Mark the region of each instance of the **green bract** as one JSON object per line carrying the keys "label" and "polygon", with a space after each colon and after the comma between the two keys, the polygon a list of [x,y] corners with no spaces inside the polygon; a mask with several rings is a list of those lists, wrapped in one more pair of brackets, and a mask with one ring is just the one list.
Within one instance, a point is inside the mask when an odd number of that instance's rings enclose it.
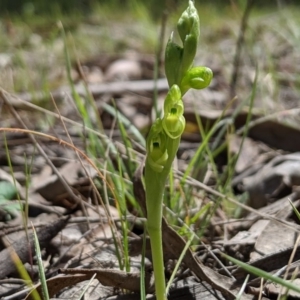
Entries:
{"label": "green bract", "polygon": [[182,78],[188,70],[192,67],[197,48],[198,40],[195,36],[191,35],[188,35],[186,38],[184,45],[183,55],[182,55],[180,68],[179,73],[179,79],[181,80]]}
{"label": "green bract", "polygon": [[191,88],[196,89],[202,89],[208,87],[213,77],[213,73],[211,69],[206,67],[194,67],[190,69],[189,69],[184,76],[180,84],[180,88],[183,95],[184,94]]}
{"label": "green bract", "polygon": [[150,129],[149,135],[147,139],[147,159],[151,167],[157,172],[161,172],[164,168],[164,166],[168,158],[168,154],[167,150],[166,145],[167,136],[163,129],[161,119],[157,119]]}
{"label": "green bract", "polygon": [[179,82],[178,76],[181,63],[182,53],[183,55],[183,50],[180,46],[173,42],[173,33],[167,43],[165,54],[165,71],[169,86],[173,86],[175,84],[179,84],[180,80]]}
{"label": "green bract", "polygon": [[165,100],[164,105],[164,117],[162,122],[163,127],[168,136],[173,139],[177,138],[181,136],[184,130],[185,126],[185,119],[183,115],[184,109],[183,103],[181,97],[181,93],[180,89],[177,85],[173,85],[169,91]]}

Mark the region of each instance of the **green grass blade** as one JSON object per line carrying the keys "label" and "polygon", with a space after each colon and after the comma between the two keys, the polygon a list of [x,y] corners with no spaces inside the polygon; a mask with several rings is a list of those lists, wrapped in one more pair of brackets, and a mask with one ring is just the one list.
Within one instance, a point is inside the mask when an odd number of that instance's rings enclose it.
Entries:
{"label": "green grass blade", "polygon": [[208,203],[201,207],[201,209],[191,218],[190,223],[192,224],[198,221],[201,216],[203,216],[208,213],[212,206],[213,206],[213,202],[208,202]]}
{"label": "green grass blade", "polygon": [[145,278],[145,261],[146,243],[146,234],[143,235],[142,253],[141,261],[140,278],[140,294],[141,300],[145,300],[146,298]]}
{"label": "green grass blade", "polygon": [[[72,69],[70,56],[69,51],[67,45],[67,39],[66,34],[64,28],[62,24],[60,24],[64,45],[64,53],[66,64],[68,81],[71,88],[71,92],[77,108],[83,121],[84,125],[90,128],[94,128],[87,110],[87,105],[92,106],[91,105],[92,99],[91,101],[90,96],[87,90],[87,101],[78,94],[75,87],[71,74],[71,69]],[[88,132],[89,142],[88,150],[89,154],[93,154],[96,157],[101,154],[105,151],[103,146],[98,140],[96,136]],[[93,108],[95,109],[94,105],[92,105]],[[89,101],[89,103],[85,102]]]}
{"label": "green grass blade", "polygon": [[252,266],[246,263],[240,261],[225,254],[221,255],[236,265],[242,268],[248,272],[262,278],[269,280],[273,282],[281,285],[289,289],[297,292],[300,293],[300,287],[297,285],[290,283],[290,282],[280,278],[260,269]]}
{"label": "green grass blade", "polygon": [[187,177],[188,177],[192,170],[199,157],[205,149],[206,148],[209,141],[213,135],[217,130],[223,126],[222,122],[220,122],[220,118],[221,119],[223,115],[221,115],[209,132],[206,134],[201,144],[197,150],[195,154],[189,163],[182,179],[182,183],[184,183]]}
{"label": "green grass blade", "polygon": [[247,275],[239,292],[237,296],[236,295],[236,300],[241,300],[246,287],[249,279],[249,275]]}
{"label": "green grass blade", "polygon": [[194,238],[194,234],[193,233],[187,242],[178,260],[170,278],[167,285],[166,290],[166,294],[168,295],[170,287],[177,273],[179,267],[186,253]]}
{"label": "green grass blade", "polygon": [[[130,178],[132,178],[134,172],[136,167],[135,164],[132,163],[132,152],[129,150],[133,148],[123,122],[121,122],[119,117],[119,113],[116,106],[115,106],[115,110],[118,123],[118,126],[120,130],[121,136],[125,149],[127,157],[127,161],[123,163],[122,164],[125,168],[127,164],[127,171],[129,175]],[[115,105],[115,101],[114,104]]]}
{"label": "green grass blade", "polygon": [[49,296],[47,284],[45,274],[43,263],[41,255],[41,252],[37,235],[34,227],[32,223],[32,225],[34,238],[34,241],[37,259],[39,271],[39,275],[41,284],[41,288],[43,297],[43,300],[49,300],[50,298]]}
{"label": "green grass blade", "polygon": [[120,158],[118,156],[118,158],[119,180],[114,177],[115,186],[118,191],[116,194],[120,210],[120,215],[122,216],[121,220],[121,224],[123,240],[123,250],[124,258],[123,256],[126,272],[130,272],[130,261],[128,243],[129,245],[128,238],[128,224],[126,216],[127,216],[127,208],[125,196],[125,189],[126,191],[125,183],[122,176],[122,162]]}
{"label": "green grass blade", "polygon": [[124,124],[125,128],[126,128],[132,132],[132,133],[136,138],[139,143],[144,147],[146,146],[145,138],[142,135],[138,129],[134,126],[133,125],[131,121],[127,119],[124,115],[123,115],[118,111],[116,114],[116,109],[109,105],[105,103],[103,103],[102,106],[103,109],[108,113],[116,118],[118,117],[119,120]]}
{"label": "green grass blade", "polygon": [[290,203],[292,207],[294,212],[296,215],[299,221],[300,219],[300,213],[299,212],[291,200],[289,200]]}
{"label": "green grass blade", "polygon": [[78,298],[78,300],[84,299],[83,298],[83,297],[89,287],[96,276],[97,275],[96,272],[85,286],[82,292]]}
{"label": "green grass blade", "polygon": [[39,294],[34,286],[28,273],[22,262],[17,254],[13,248],[11,247],[10,255],[12,260],[14,263],[21,278],[25,281],[27,285],[31,290],[30,295],[31,293],[31,298],[34,300],[41,300],[41,298]]}
{"label": "green grass blade", "polygon": [[[255,79],[254,80],[253,86],[250,97],[250,102],[246,120],[243,132],[242,137],[241,143],[237,154],[233,157],[232,162],[231,162],[227,178],[227,181],[225,185],[226,186],[231,184],[232,178],[234,175],[236,164],[243,147],[245,140],[249,130],[249,126],[252,116],[252,112],[254,104],[255,97],[256,95],[257,85],[258,75],[258,71],[256,67]],[[235,112],[234,118],[238,117],[237,116],[237,112]]]}

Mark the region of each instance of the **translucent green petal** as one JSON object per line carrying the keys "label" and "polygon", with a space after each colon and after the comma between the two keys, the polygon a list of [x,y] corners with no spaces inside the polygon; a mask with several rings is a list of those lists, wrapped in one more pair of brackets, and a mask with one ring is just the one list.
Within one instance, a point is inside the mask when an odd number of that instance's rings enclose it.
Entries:
{"label": "translucent green petal", "polygon": [[163,128],[164,128],[166,133],[170,138],[175,139],[181,136],[184,131],[185,127],[185,119],[183,115],[180,116],[180,117],[172,115],[169,115],[163,119]]}
{"label": "translucent green petal", "polygon": [[167,135],[166,134],[164,130],[162,125],[162,121],[159,119],[157,119],[150,129],[149,135],[147,139],[147,159],[149,163],[149,164],[155,171],[160,172],[163,170],[164,166],[167,161],[168,157],[168,152],[166,146]]}

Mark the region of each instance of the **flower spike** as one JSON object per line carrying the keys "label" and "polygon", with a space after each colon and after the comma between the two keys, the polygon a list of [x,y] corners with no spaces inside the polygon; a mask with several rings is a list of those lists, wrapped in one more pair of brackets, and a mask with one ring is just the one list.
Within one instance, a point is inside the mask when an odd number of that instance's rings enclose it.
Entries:
{"label": "flower spike", "polygon": [[169,91],[164,102],[164,112],[163,117],[156,120],[150,130],[147,140],[147,154],[145,168],[145,183],[147,215],[147,228],[150,239],[155,281],[156,296],[157,300],[167,300],[167,293],[165,285],[165,280],[162,238],[162,207],[166,181],[170,172],[180,144],[180,140],[185,128],[184,107],[182,97],[190,88],[199,89],[207,87],[210,83],[213,75],[211,69],[204,67],[194,67],[194,62],[200,34],[200,22],[199,17],[194,5],[193,1],[190,0],[188,7],[182,14],[177,24],[177,30],[179,34],[182,45],[174,42],[172,33],[166,47],[165,56],[165,72],[169,86]]}

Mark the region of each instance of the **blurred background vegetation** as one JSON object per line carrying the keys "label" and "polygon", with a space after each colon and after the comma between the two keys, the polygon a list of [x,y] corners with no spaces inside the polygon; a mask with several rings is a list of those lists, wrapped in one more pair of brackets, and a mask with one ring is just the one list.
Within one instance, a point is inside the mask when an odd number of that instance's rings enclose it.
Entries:
{"label": "blurred background vegetation", "polygon": [[[46,15],[56,15],[77,12],[82,12],[87,14],[93,11],[95,7],[103,6],[118,10],[122,9],[129,9],[133,6],[142,4],[146,6],[154,18],[157,18],[162,12],[162,7],[166,7],[170,9],[179,7],[181,9],[182,5],[186,5],[187,0],[152,0],[148,1],[140,0],[54,0],[50,1],[46,0],[0,0],[0,15],[12,15],[16,14],[29,15],[39,14]],[[300,5],[300,0],[256,0],[255,3],[257,7],[265,6],[263,7],[282,6],[291,4]],[[244,5],[247,0],[214,0],[209,2],[210,5],[216,6],[221,9],[226,6],[239,5]],[[206,1],[196,0],[196,4],[199,5],[203,4],[207,5]]]}
{"label": "blurred background vegetation", "polygon": [[[2,87],[9,91],[28,91],[43,90],[50,91],[68,82],[65,71],[64,42],[69,50],[72,63],[76,65],[77,61],[85,62],[89,59],[95,59],[102,55],[120,55],[133,53],[146,54],[153,57],[160,45],[164,45],[178,18],[187,5],[187,0],[53,0],[0,0],[0,81]],[[299,52],[300,30],[300,0],[195,0],[201,20],[201,45],[198,52],[201,63],[221,67],[226,84],[230,81],[236,44],[239,35],[241,22],[246,5],[250,1],[254,1],[245,36],[243,55],[245,64],[253,66],[258,60],[274,78],[278,77],[278,58],[282,60],[286,52],[290,61],[296,60]],[[166,27],[165,38],[159,38],[163,22]],[[67,35],[66,42],[62,37],[62,25]],[[275,87],[272,91],[276,94],[279,90]],[[241,93],[247,89],[241,85]],[[245,86],[249,85],[245,80]],[[273,94],[272,99],[277,97]]]}

